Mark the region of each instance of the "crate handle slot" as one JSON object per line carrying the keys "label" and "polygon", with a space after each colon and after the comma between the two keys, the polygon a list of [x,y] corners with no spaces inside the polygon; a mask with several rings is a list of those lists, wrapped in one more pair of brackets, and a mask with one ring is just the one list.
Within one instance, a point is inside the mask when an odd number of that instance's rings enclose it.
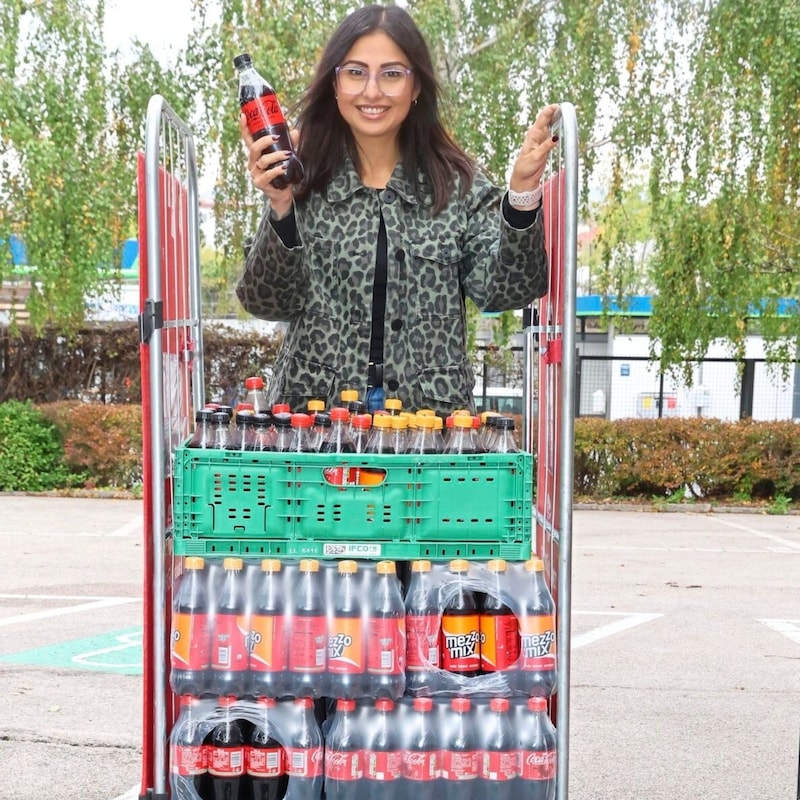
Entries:
{"label": "crate handle slot", "polygon": [[387,473],[385,469],[373,467],[367,467],[349,466],[345,464],[322,468],[323,479],[329,484],[338,488],[351,487],[370,488],[380,486],[386,481]]}

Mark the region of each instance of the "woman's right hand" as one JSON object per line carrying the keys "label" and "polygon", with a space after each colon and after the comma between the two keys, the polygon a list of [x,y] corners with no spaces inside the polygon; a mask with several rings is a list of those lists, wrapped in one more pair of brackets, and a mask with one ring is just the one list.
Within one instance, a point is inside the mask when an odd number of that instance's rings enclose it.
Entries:
{"label": "woman's right hand", "polygon": [[[239,119],[241,134],[248,152],[248,163],[247,168],[254,185],[269,199],[273,215],[278,218],[285,216],[291,209],[293,201],[293,190],[291,184],[282,189],[276,188],[272,183],[275,179],[284,174],[283,164],[290,154],[285,151],[269,151],[270,135],[254,140],[248,130],[245,116],[242,112]],[[298,141],[300,133],[296,130],[291,130],[290,135],[295,146]],[[278,139],[274,136],[273,141]]]}

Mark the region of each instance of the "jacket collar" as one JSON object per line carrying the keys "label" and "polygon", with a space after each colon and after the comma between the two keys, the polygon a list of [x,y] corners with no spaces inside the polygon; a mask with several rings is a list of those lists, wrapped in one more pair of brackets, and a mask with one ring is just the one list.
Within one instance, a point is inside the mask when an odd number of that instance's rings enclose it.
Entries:
{"label": "jacket collar", "polygon": [[[366,190],[349,157],[347,157],[342,165],[338,168],[326,189],[327,198],[330,203],[343,201],[362,190]],[[419,202],[416,192],[416,185],[407,178],[403,164],[398,162],[387,184],[387,189],[392,188],[406,203],[415,204]],[[425,184],[425,179],[420,175],[420,180]]]}

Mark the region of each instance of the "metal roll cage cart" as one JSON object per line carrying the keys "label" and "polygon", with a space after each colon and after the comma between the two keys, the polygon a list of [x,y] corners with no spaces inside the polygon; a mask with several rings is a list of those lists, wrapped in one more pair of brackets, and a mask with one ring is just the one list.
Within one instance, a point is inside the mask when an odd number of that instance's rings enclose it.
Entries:
{"label": "metal roll cage cart", "polygon": [[[168,739],[177,713],[177,699],[169,688],[169,645],[172,575],[172,486],[174,450],[190,435],[195,411],[205,404],[200,286],[200,229],[196,157],[192,132],[161,95],[152,96],[147,110],[144,152],[138,159],[140,270],[140,358],[142,378],[144,502],[143,736],[140,797],[147,800],[169,799]],[[571,104],[562,102],[552,129],[560,141],[549,160],[544,187],[545,231],[550,273],[548,294],[524,312],[525,375],[523,424],[525,449],[537,453],[536,500],[532,510],[536,551],[545,562],[545,573],[557,606],[558,691],[551,701],[551,714],[557,727],[557,800],[568,800],[571,557],[575,362],[575,286],[577,239],[578,146],[575,110]]]}

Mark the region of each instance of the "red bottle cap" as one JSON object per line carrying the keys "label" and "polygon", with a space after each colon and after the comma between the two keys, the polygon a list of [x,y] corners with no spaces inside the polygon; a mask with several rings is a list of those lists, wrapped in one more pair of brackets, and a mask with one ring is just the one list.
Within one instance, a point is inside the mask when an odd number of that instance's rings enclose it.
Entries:
{"label": "red bottle cap", "polygon": [[451,700],[451,706],[454,711],[459,712],[468,712],[471,707],[471,703],[469,698],[456,697]]}

